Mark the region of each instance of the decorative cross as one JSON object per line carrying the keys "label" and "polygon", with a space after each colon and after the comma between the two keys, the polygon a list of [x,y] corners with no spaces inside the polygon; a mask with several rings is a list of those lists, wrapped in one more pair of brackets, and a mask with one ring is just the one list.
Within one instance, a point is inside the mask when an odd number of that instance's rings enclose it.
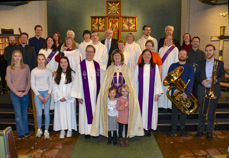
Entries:
{"label": "decorative cross", "polygon": [[229,40],[229,36],[225,36],[225,30],[226,26],[220,26],[220,36],[211,36],[211,41],[219,41],[220,42],[219,45],[220,45],[219,50],[219,60],[222,61],[223,61],[223,55],[224,43],[225,39],[227,42]]}
{"label": "decorative cross", "polygon": [[135,16],[121,16],[121,0],[107,0],[106,3],[106,16],[91,16],[91,31],[101,32],[105,32],[106,29],[110,28],[113,30],[114,34],[114,38],[119,39],[121,39],[121,32],[136,32],[137,30],[137,17]]}

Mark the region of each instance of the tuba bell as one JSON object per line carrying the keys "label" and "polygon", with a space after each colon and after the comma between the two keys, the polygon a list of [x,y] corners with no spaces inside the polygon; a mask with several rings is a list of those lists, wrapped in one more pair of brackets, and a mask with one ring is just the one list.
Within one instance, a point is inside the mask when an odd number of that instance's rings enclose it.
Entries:
{"label": "tuba bell", "polygon": [[[172,102],[180,111],[187,115],[189,115],[193,113],[199,108],[198,101],[192,93],[189,94],[186,99],[183,99],[182,94],[183,93],[185,92],[190,81],[191,80],[189,80],[186,85],[185,83],[180,77],[184,70],[184,67],[180,66],[168,74],[163,81],[163,85],[166,86],[170,85],[168,84],[173,84],[173,85],[169,87],[166,93],[167,96]],[[170,95],[170,91],[174,88],[178,89],[178,93]]]}

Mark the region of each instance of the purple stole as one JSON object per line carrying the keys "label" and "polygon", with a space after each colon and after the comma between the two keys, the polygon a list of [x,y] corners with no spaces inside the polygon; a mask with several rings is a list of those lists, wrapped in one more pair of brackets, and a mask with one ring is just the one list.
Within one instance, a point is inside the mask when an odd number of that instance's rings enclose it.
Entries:
{"label": "purple stole", "polygon": [[176,46],[171,46],[166,52],[162,58],[162,63],[164,63],[164,62],[169,54],[170,54],[175,47]]}
{"label": "purple stole", "polygon": [[[151,125],[152,123],[152,116],[153,108],[154,92],[155,75],[155,66],[154,68],[150,67],[150,77],[149,92],[148,109],[148,129],[152,129]],[[144,65],[143,67],[139,67],[138,80],[139,78],[139,96],[138,94],[140,109],[142,114],[143,95],[143,84],[144,78],[143,80],[144,74]]]}
{"label": "purple stole", "polygon": [[[88,77],[87,73],[86,60],[83,60],[80,64],[81,69],[81,73],[83,85],[84,96],[85,100],[86,109],[88,124],[92,124],[93,116],[91,104],[90,92],[89,88]],[[99,64],[95,61],[93,60],[95,68],[96,75],[96,79],[97,87],[96,95],[97,97],[100,89],[100,68]]]}
{"label": "purple stole", "polygon": [[52,51],[49,55],[46,60],[47,60],[47,64],[50,62],[56,53],[55,51]]}

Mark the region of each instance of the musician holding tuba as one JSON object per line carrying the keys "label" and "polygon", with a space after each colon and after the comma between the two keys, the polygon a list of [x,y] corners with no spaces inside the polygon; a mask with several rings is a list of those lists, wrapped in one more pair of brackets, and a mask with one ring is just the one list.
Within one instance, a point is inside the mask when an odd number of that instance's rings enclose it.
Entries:
{"label": "musician holding tuba", "polygon": [[211,44],[207,44],[205,47],[205,57],[206,59],[198,63],[197,67],[196,76],[196,80],[198,83],[198,99],[200,107],[198,119],[198,131],[196,136],[199,137],[203,136],[203,134],[205,126],[206,118],[207,120],[207,129],[206,127],[207,134],[207,138],[208,140],[212,140],[212,132],[214,128],[214,115],[217,105],[218,99],[220,95],[220,85],[219,83],[223,80],[225,75],[224,70],[224,66],[223,62],[218,60],[214,58],[215,48],[215,46]]}
{"label": "musician holding tuba", "polygon": [[[172,89],[172,96],[179,94],[181,98],[181,99],[186,100],[189,95],[192,91],[194,80],[194,69],[192,65],[186,63],[187,59],[188,59],[188,55],[186,50],[182,49],[181,51],[180,49],[178,56],[179,62],[175,63],[172,64],[169,69],[168,73],[169,73],[179,67],[181,67],[183,71],[183,72],[180,77],[182,77],[181,78],[187,86],[187,87],[184,92],[182,92],[179,90],[175,88]],[[180,111],[174,103],[172,105],[172,118],[171,123],[172,121],[172,126],[170,134],[171,137],[174,137],[176,132],[177,132],[177,125],[180,124],[180,132],[182,136],[186,136],[187,137],[189,136],[187,132],[185,130],[186,114]],[[164,81],[165,83],[165,80]]]}

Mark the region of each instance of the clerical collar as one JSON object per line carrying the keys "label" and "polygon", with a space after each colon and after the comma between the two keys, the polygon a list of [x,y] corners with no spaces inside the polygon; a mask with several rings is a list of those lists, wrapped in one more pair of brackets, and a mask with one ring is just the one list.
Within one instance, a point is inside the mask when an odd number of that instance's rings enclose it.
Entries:
{"label": "clerical collar", "polygon": [[37,37],[35,38],[39,40],[41,37],[34,36]]}
{"label": "clerical collar", "polygon": [[92,60],[84,59],[87,61],[85,62],[90,62],[90,63],[94,61]]}
{"label": "clerical collar", "polygon": [[66,52],[67,51],[72,51],[72,48],[67,48]]}

